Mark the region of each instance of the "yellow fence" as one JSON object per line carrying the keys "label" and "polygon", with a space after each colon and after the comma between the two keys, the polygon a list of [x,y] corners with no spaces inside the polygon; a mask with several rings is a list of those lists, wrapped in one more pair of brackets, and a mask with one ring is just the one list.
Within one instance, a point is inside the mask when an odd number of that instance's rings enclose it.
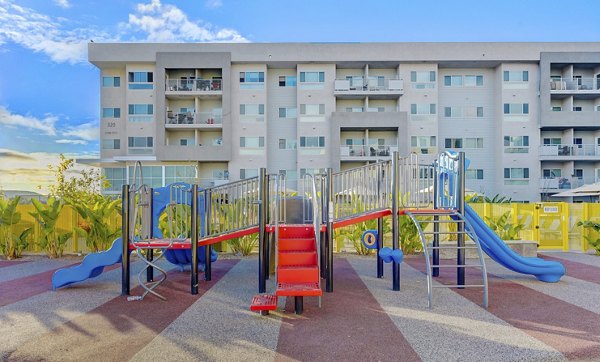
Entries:
{"label": "yellow fence", "polygon": [[[578,221],[589,220],[600,222],[600,203],[544,203],[526,204],[516,203],[498,204],[480,203],[470,205],[481,217],[487,216],[496,219],[506,212],[511,210],[512,224],[522,223],[526,226],[519,234],[520,239],[537,241],[541,250],[588,251],[588,245],[585,236],[595,239],[600,237],[599,233],[576,226]],[[29,213],[34,210],[33,205],[29,204],[18,205],[18,210],[21,214],[22,220],[15,228],[15,232],[19,233],[26,228],[34,227],[33,241],[25,252],[42,252],[36,243],[41,233],[39,225]],[[80,216],[69,206],[65,206],[56,225],[61,232],[71,232],[75,235],[75,227],[80,223]],[[73,237],[66,243],[65,254],[87,253],[90,251],[82,238]],[[110,220],[111,224],[120,227],[121,221],[119,214],[115,214]],[[222,245],[216,249],[224,251],[228,249],[226,245]]]}

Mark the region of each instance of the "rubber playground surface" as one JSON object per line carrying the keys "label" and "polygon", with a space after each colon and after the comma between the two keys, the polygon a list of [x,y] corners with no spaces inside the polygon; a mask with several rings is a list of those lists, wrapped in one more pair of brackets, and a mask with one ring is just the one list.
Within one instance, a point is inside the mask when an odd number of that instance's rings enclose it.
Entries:
{"label": "rubber playground surface", "polygon": [[[249,311],[249,304],[257,289],[257,258],[221,259],[214,263],[212,282],[200,281],[199,295],[191,295],[189,272],[179,272],[175,267],[165,264],[170,269],[168,281],[160,287],[160,292],[168,298],[166,302],[149,295],[144,301],[129,302],[120,295],[120,265],[111,267],[98,277],[51,292],[51,275],[58,268],[77,263],[80,259],[0,261],[0,360],[5,361],[128,361],[212,361],[292,361],[531,361],[600,360],[600,256],[569,253],[545,253],[542,257],[563,262],[568,274],[558,283],[543,283],[530,276],[513,273],[486,258],[489,276],[489,309],[482,308],[482,289],[434,289],[432,310],[427,307],[426,277],[423,257],[407,257],[401,266],[401,292],[391,291],[390,265],[386,264],[386,278],[377,280],[375,257],[337,256],[334,262],[334,293],[324,293],[322,307],[318,308],[316,298],[305,298],[303,315],[294,315],[293,299],[279,298],[279,309],[266,317]],[[455,284],[455,270],[443,270],[434,283]],[[136,283],[141,264],[132,258],[132,283]],[[478,270],[467,274],[467,281],[478,281]],[[268,292],[275,289],[271,279],[267,284]],[[132,288],[132,294],[140,293],[140,287]]]}

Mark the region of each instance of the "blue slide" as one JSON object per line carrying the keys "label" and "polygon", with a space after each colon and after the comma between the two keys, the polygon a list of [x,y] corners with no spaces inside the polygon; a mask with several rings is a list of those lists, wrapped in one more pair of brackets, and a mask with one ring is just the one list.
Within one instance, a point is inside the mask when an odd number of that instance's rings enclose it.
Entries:
{"label": "blue slide", "polygon": [[482,249],[492,259],[508,269],[520,273],[533,275],[539,280],[545,282],[558,282],[566,271],[564,265],[559,262],[544,260],[540,258],[530,257],[524,257],[515,252],[502,241],[493,230],[491,230],[473,209],[465,204],[465,218],[470,224],[478,238]]}
{"label": "blue slide", "polygon": [[101,252],[88,254],[80,264],[72,267],[59,269],[52,276],[52,290],[77,282],[96,277],[102,273],[105,267],[121,262],[122,258],[122,239],[119,238],[114,241],[112,245],[108,250]]}

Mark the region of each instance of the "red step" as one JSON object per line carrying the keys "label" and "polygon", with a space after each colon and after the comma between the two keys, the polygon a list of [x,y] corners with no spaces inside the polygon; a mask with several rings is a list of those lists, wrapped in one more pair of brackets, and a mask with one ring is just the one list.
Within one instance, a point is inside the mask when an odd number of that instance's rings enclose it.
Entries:
{"label": "red step", "polygon": [[250,311],[263,311],[276,310],[277,306],[277,301],[278,299],[276,295],[261,294],[263,295],[257,295],[253,297],[252,302],[250,306]]}
{"label": "red step", "polygon": [[278,257],[278,266],[299,265],[317,265],[317,255],[315,251],[280,251]]}
{"label": "red step", "polygon": [[284,239],[280,238],[279,240],[278,249],[280,252],[285,251],[315,251],[315,242],[314,238],[292,238]]}
{"label": "red step", "polygon": [[318,283],[314,282],[304,283],[284,283],[280,282],[277,286],[276,295],[279,296],[322,296],[322,291]]}
{"label": "red step", "polygon": [[280,266],[277,268],[278,278],[278,283],[297,283],[318,282],[320,277],[317,265],[289,265],[287,266]]}
{"label": "red step", "polygon": [[288,225],[284,226],[279,226],[279,239],[294,238],[314,238],[314,229],[312,226],[300,225]]}

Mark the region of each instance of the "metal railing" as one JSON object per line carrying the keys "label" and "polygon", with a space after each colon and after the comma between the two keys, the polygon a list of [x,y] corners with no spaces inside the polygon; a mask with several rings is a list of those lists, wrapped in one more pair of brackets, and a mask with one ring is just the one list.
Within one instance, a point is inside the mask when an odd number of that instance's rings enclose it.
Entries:
{"label": "metal railing", "polygon": [[438,158],[434,164],[434,171],[433,173],[434,181],[432,189],[434,190],[434,204],[436,208],[443,209],[457,209],[461,212],[460,204],[463,198],[461,194],[465,192],[461,188],[460,178],[464,175],[464,170],[461,170],[461,164],[465,165],[460,159],[460,153],[451,153],[447,151],[439,154]]}
{"label": "metal railing", "polygon": [[[575,178],[571,178],[558,177],[554,178],[543,178],[538,181],[540,182],[539,186],[542,192],[550,190],[567,190],[577,188],[584,185],[586,183],[583,179]],[[592,183],[594,180],[589,180],[591,181],[587,183]]]}
{"label": "metal railing", "polygon": [[546,145],[540,146],[540,156],[562,156],[566,157],[573,156],[600,156],[600,145],[588,144],[559,144],[557,145]]}
{"label": "metal railing", "polygon": [[550,87],[551,91],[560,91],[564,90],[571,91],[589,91],[593,90],[596,91],[600,90],[600,78],[575,78],[569,79],[563,78],[565,79],[556,79],[550,81]]}
{"label": "metal railing", "polygon": [[200,124],[207,125],[218,124],[222,124],[222,116],[214,112],[176,112],[166,111],[166,125],[185,124]]}
{"label": "metal railing", "polygon": [[346,146],[340,146],[340,156],[343,157],[390,157],[394,151],[398,151],[398,145],[348,145]]}
{"label": "metal railing", "polygon": [[214,236],[245,229],[258,225],[259,219],[259,205],[260,201],[259,177],[252,178],[233,182],[219,186],[215,186],[204,190],[205,199],[206,225],[211,225],[205,233],[205,236]]}
{"label": "metal railing", "polygon": [[184,92],[215,92],[222,91],[222,80],[218,79],[171,79],[166,81],[166,86],[165,91]]}
{"label": "metal railing", "polygon": [[398,193],[399,201],[398,203],[401,207],[414,209],[412,208],[430,207],[434,199],[434,167],[431,165],[423,165],[419,163],[419,158],[417,154],[412,153],[408,156],[398,160]]}
{"label": "metal railing", "polygon": [[393,78],[386,78],[370,77],[366,79],[356,78],[358,79],[336,79],[334,82],[334,90],[337,92],[356,92],[387,91],[402,91],[404,87],[403,79]]}
{"label": "metal railing", "polygon": [[391,186],[392,170],[390,161],[386,161],[359,167],[332,174],[332,191],[334,202],[334,218],[338,220],[389,208],[391,207]]}

